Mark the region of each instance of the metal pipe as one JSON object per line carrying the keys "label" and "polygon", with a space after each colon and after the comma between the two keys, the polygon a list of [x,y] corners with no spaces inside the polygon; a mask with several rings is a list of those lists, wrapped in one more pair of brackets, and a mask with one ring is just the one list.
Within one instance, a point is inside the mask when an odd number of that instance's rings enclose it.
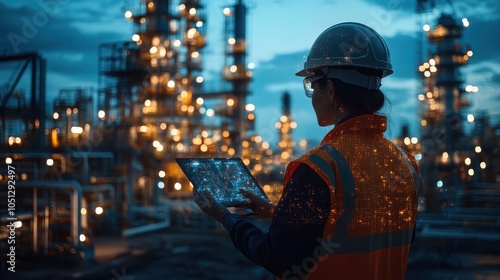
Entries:
{"label": "metal pipe", "polygon": [[[81,207],[82,191],[82,187],[79,182],[73,180],[69,181],[20,181],[16,184],[16,188],[28,188],[26,189],[34,188],[34,196],[36,193],[36,188],[59,189],[69,189],[72,191],[71,200],[71,215],[72,219],[71,232],[74,247],[78,247],[79,243],[79,237],[82,231],[81,228],[81,218],[80,211]],[[36,195],[33,199],[34,201],[34,219],[36,219]]]}

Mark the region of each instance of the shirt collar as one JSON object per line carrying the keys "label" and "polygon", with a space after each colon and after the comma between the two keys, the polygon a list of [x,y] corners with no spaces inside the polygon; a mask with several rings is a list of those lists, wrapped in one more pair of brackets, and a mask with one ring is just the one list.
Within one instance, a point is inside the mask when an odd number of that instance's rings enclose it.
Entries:
{"label": "shirt collar", "polygon": [[387,118],[384,116],[372,114],[367,114],[354,117],[346,120],[335,126],[324,138],[321,143],[323,144],[330,141],[339,136],[343,134],[350,133],[360,134],[361,133],[371,135],[381,135],[386,131],[387,127]]}

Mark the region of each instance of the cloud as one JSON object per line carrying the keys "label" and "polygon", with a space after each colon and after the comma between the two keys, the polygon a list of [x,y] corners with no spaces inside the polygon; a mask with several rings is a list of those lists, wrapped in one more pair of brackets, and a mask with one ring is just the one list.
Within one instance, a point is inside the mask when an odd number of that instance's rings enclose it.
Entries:
{"label": "cloud", "polygon": [[[123,29],[113,27],[116,18],[103,7],[114,2],[107,0],[102,2],[94,2],[87,4],[82,4],[85,2],[72,1],[54,6],[43,6],[44,1],[24,1],[24,5],[16,6],[10,6],[0,3],[0,10],[4,11],[0,21],[0,38],[4,38],[0,43],[0,51],[10,54],[37,51],[47,60],[47,90],[50,99],[61,88],[92,84],[96,86],[97,80],[98,48],[101,43],[112,41],[120,41],[125,39]],[[94,22],[96,27],[100,25],[100,30],[85,29],[84,22]],[[112,9],[117,10],[116,4],[113,4]]]}

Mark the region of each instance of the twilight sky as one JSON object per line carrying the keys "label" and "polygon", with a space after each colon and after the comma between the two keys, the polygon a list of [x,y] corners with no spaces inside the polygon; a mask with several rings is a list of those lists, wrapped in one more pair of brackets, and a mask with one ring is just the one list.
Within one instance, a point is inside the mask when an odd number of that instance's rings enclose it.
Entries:
{"label": "twilight sky", "polygon": [[[416,79],[417,61],[416,57],[417,33],[423,32],[421,26],[417,26],[417,16],[414,12],[415,0],[354,0],[348,1],[328,0],[247,0],[249,11],[247,20],[248,48],[248,62],[256,63],[248,101],[256,105],[257,133],[261,133],[265,141],[277,142],[274,124],[281,114],[281,95],[285,90],[292,94],[292,114],[299,127],[294,132],[295,138],[319,141],[330,128],[319,128],[310,101],[303,93],[302,80],[293,74],[302,67],[310,47],[318,35],[329,26],[346,21],[357,21],[373,27],[386,39],[391,52],[394,74],[384,79],[382,88],[392,105],[383,111],[390,117],[388,137],[399,136],[402,124],[409,123],[412,135],[418,136],[417,95],[418,86]],[[134,3],[140,0],[85,0],[22,0],[12,1],[0,0],[0,54],[33,51],[38,51],[48,60],[47,91],[49,103],[61,88],[76,87],[97,87],[98,46],[102,43],[130,40],[134,28],[123,16],[127,3]],[[500,115],[500,54],[498,50],[500,43],[500,2],[496,0],[453,0],[453,9],[444,1],[439,1],[435,10],[420,16],[422,23],[435,24],[435,20],[441,12],[455,12],[457,19],[468,18],[470,26],[464,30],[463,45],[470,44],[474,54],[468,66],[461,68],[465,84],[471,84],[479,87],[479,91],[469,97],[473,105],[467,112],[474,113],[483,109],[494,115]],[[208,46],[202,52],[205,64],[205,89],[216,90],[223,64],[223,8],[234,4],[237,0],[206,0]],[[0,65],[0,87],[6,83],[15,65]],[[33,28],[25,27],[31,24]]]}

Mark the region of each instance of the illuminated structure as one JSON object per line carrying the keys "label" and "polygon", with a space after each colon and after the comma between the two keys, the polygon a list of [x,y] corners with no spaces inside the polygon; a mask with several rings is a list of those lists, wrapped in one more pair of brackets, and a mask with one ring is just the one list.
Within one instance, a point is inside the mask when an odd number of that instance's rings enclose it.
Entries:
{"label": "illuminated structure", "polygon": [[[468,240],[479,246],[481,240],[488,240],[488,246],[496,249],[500,236],[491,231],[498,229],[497,212],[500,207],[498,191],[500,163],[499,158],[500,136],[500,122],[483,112],[473,113],[469,111],[470,103],[466,96],[481,91],[478,87],[471,85],[464,86],[464,81],[459,69],[466,65],[473,55],[471,47],[464,47],[459,41],[465,28],[470,24],[465,17],[459,24],[453,14],[442,13],[437,20],[437,24],[434,28],[427,24],[422,25],[429,46],[424,49],[424,40],[419,40],[418,57],[423,57],[419,54],[425,51],[428,55],[424,63],[419,62],[418,70],[420,83],[418,93],[420,118],[419,122],[420,138],[410,136],[408,129],[404,129],[399,144],[414,154],[419,166],[419,170],[424,182],[419,192],[419,222],[419,238],[442,238]],[[423,1],[417,1],[417,10],[420,19],[429,11],[435,8],[434,1]]]}
{"label": "illuminated structure", "polygon": [[278,145],[281,151],[279,155],[281,160],[281,163],[284,164],[288,163],[295,153],[294,154],[295,143],[292,137],[292,130],[297,127],[297,123],[292,119],[290,106],[291,98],[289,93],[285,92],[282,97],[282,115],[279,122],[276,122],[275,126],[279,131],[279,141]]}

